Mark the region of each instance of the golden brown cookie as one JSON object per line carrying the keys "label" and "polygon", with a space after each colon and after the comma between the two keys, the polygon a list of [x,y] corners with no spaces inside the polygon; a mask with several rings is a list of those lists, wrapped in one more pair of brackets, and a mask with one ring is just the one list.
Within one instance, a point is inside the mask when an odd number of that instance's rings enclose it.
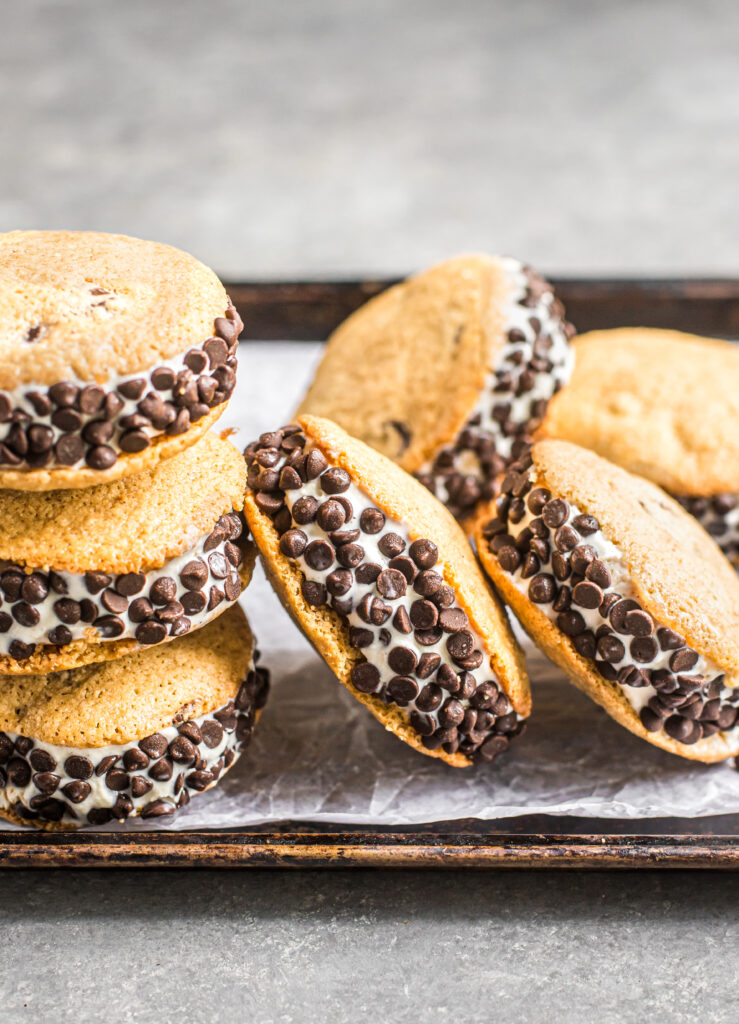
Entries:
{"label": "golden brown cookie", "polygon": [[711,539],[682,507],[652,483],[630,474],[589,451],[566,442],[546,440],[534,445],[530,454],[510,466],[487,522],[478,528],[476,538],[483,567],[539,647],[579,686],[626,728],[666,750],[697,761],[714,762],[739,753],[739,579]]}
{"label": "golden brown cookie", "polygon": [[254,666],[258,656],[245,614],[236,605],[211,624],[168,645],[130,655],[115,661],[52,674],[6,678],[0,690],[0,814],[12,821],[49,829],[76,828],[139,816],[150,819],[169,815],[188,803],[192,794],[211,788],[246,747],[269,691],[268,671]]}
{"label": "golden brown cookie", "polygon": [[328,417],[414,474],[460,519],[468,519],[480,501],[493,495],[493,481],[511,457],[516,457],[533,429],[541,422],[548,400],[567,380],[572,369],[568,341],[573,332],[550,285],[529,268],[510,258],[476,254],[452,258],[378,295],[349,317],[334,333],[298,413]]}
{"label": "golden brown cookie", "polygon": [[0,235],[0,487],[42,491],[60,488],[80,488],[114,480],[152,467],[197,440],[222,412],[234,388],[238,339],[243,324],[215,274],[191,256],[169,246],[128,237],[90,232],[16,231]]}
{"label": "golden brown cookie", "polygon": [[486,583],[461,530],[449,513],[419,484],[389,460],[328,421],[304,415],[298,423],[263,435],[245,450],[249,469],[245,513],[269,578],[283,604],[346,688],[387,728],[417,750],[458,766],[493,760],[521,730],[530,709],[529,687],[522,654],[513,636],[503,608]]}
{"label": "golden brown cookie", "polygon": [[121,656],[142,647],[170,640],[202,625],[236,599],[250,578],[256,553],[243,528],[242,509],[246,473],[242,457],[230,442],[208,433],[196,444],[150,471],[90,489],[46,492],[0,491],[0,673],[49,673]]}
{"label": "golden brown cookie", "polygon": [[574,339],[575,367],[569,386],[551,402],[538,436],[567,440],[587,447],[620,466],[663,487],[695,515],[731,559],[739,564],[739,345],[671,331],[642,328],[625,328],[588,333]]}

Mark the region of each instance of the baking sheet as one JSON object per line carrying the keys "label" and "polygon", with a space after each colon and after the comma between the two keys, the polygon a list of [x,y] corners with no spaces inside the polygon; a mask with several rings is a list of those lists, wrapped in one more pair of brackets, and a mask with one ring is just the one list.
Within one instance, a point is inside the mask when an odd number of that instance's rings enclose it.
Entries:
{"label": "baking sheet", "polygon": [[[197,798],[165,826],[169,829],[190,830],[266,824],[285,820],[397,826],[466,818],[494,819],[539,813],[599,818],[691,817],[739,813],[739,774],[730,763],[713,766],[697,765],[656,749],[626,732],[576,689],[525,640],[535,708],[527,732],[497,764],[458,770],[416,753],[387,733],[336,681],[281,608],[259,568],[243,600],[262,651],[262,662],[272,670],[273,691],[255,734],[253,745],[215,790]],[[320,354],[320,345],[289,342],[242,346],[238,388],[223,423],[238,430],[234,440],[241,448],[259,433],[288,420]],[[105,827],[104,831],[161,829],[161,824],[137,820]]]}

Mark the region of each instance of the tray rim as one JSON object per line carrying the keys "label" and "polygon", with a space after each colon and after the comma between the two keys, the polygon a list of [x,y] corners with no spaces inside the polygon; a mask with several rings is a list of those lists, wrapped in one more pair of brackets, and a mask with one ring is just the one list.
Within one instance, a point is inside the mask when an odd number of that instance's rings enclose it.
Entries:
{"label": "tray rim", "polygon": [[488,837],[468,834],[422,833],[247,833],[227,830],[159,831],[115,833],[17,832],[0,834],[0,868],[48,867],[99,868],[201,867],[206,868],[478,868],[583,868],[594,869],[673,868],[739,868],[739,842],[736,836],[565,834],[501,834]]}
{"label": "tray rim", "polygon": [[[103,832],[13,830],[0,828],[0,868],[45,867],[130,867],[455,868],[739,868],[739,834],[650,834],[598,832],[510,832],[490,834],[439,831],[407,831],[391,829],[381,832],[364,825],[358,832],[337,826],[336,831],[310,831],[310,826],[283,823],[284,831],[252,831],[245,828]],[[575,319],[582,331],[622,325],[662,326],[707,335],[739,338],[739,277],[695,276],[691,277],[551,275],[550,279],[569,309],[583,310]],[[279,340],[323,340],[339,322],[365,301],[397,281],[398,277],[351,278],[339,280],[271,279],[228,282],[226,288],[261,343]],[[613,819],[624,825],[629,819]]]}

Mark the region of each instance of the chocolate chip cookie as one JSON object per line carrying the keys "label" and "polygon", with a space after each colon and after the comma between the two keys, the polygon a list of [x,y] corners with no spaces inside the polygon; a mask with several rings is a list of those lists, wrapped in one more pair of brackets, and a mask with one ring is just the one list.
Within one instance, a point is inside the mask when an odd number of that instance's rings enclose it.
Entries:
{"label": "chocolate chip cookie", "polygon": [[245,514],[269,578],[284,605],[344,685],[388,729],[417,750],[458,766],[491,761],[521,732],[531,705],[523,658],[500,603],[487,586],[461,530],[449,513],[418,483],[395,464],[325,419],[304,416],[295,424],[262,434],[245,452],[248,468]]}
{"label": "chocolate chip cookie", "polygon": [[192,257],[169,246],[122,236],[89,232],[17,231],[0,235],[0,487],[39,491],[90,486],[149,469],[197,440],[224,410],[235,384],[237,346],[243,324],[215,274]]}
{"label": "chocolate chip cookie", "polygon": [[611,461],[664,487],[700,522],[739,569],[739,345],[671,331],[642,328],[631,328],[587,333],[573,340],[576,362],[570,386],[552,401],[539,435],[571,441],[594,450]]}
{"label": "chocolate chip cookie", "polygon": [[564,319],[564,308],[545,279],[515,259],[471,254],[451,259],[382,293],[353,314],[334,333],[298,413],[328,417],[414,474],[462,521],[471,517],[480,502],[493,496],[494,480],[510,459],[518,456],[544,415],[549,399],[568,381],[572,362],[569,339],[575,330]]}
{"label": "chocolate chip cookie", "polygon": [[710,763],[739,754],[739,578],[710,538],[684,509],[657,486],[612,464],[589,451],[566,442],[547,440],[536,443],[528,454],[509,467],[502,490],[476,534],[479,555],[485,570],[540,648],[567,673],[573,681],[630,731],[674,754]]}
{"label": "chocolate chip cookie", "polygon": [[0,690],[0,814],[12,821],[48,829],[78,828],[131,817],[156,818],[170,815],[189,802],[191,796],[214,786],[250,742],[254,727],[268,696],[268,672],[255,664],[259,657],[245,616],[237,605],[217,620],[170,645],[132,654],[118,660],[59,673],[8,678]]}
{"label": "chocolate chip cookie", "polygon": [[242,456],[230,442],[208,432],[194,445],[144,473],[92,488],[49,492],[0,491],[0,673],[49,673],[101,660],[115,659],[140,647],[163,643],[199,627],[235,601],[250,577],[255,557],[255,548],[248,540],[241,513],[246,474]]}

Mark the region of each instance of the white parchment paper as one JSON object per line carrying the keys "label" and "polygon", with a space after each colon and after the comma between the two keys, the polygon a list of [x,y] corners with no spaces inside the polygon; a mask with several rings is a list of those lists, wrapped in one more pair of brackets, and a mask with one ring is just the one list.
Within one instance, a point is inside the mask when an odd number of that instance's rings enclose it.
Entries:
{"label": "white parchment paper", "polygon": [[[262,662],[272,671],[272,692],[249,750],[213,791],[197,797],[165,827],[177,829],[214,828],[276,822],[286,819],[361,824],[408,825],[463,818],[492,819],[539,813],[610,818],[688,817],[739,813],[739,774],[729,763],[713,766],[695,764],[666,753],[632,736],[566,681],[565,677],[524,640],[533,687],[534,711],[527,731],[496,764],[458,770],[416,753],[386,731],[342,688],[292,623],[258,569],[243,601],[262,651]],[[319,346],[302,343],[243,346],[237,392],[223,423],[239,428],[234,440],[241,448],[259,433],[288,420],[318,358]],[[106,829],[163,827],[137,820]]]}

